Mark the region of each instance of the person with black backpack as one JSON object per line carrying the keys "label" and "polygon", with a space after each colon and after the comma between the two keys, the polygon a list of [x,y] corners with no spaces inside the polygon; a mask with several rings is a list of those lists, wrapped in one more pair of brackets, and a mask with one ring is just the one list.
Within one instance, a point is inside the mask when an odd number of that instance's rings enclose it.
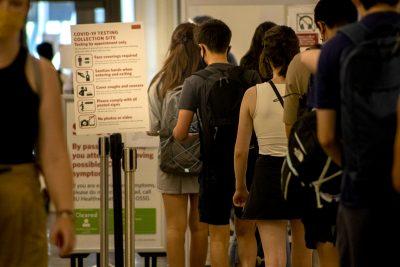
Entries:
{"label": "person with black backpack", "polygon": [[[302,224],[292,212],[283,197],[281,187],[281,169],[287,150],[287,139],[282,119],[284,102],[282,97],[284,93],[286,72],[289,63],[300,50],[299,41],[295,33],[289,26],[275,26],[266,32],[263,41],[263,51],[260,58],[260,65],[269,65],[268,68],[260,66],[263,78],[268,76],[268,71],[271,67],[273,74],[273,79],[257,85],[246,91],[241,107],[239,125],[235,148],[235,162],[236,190],[233,200],[235,205],[244,208],[242,218],[255,221],[260,234],[264,252],[266,266],[272,266],[281,267],[286,266],[286,250],[287,228],[289,220],[296,225]],[[253,180],[249,195],[245,180],[250,142],[253,128],[256,134],[259,146],[259,155],[255,167]],[[304,242],[296,242],[303,239],[304,231],[293,237],[292,249],[298,251],[306,251]],[[301,265],[302,259],[293,257],[292,265],[297,266],[309,266],[312,261],[309,256],[309,262]]]}
{"label": "person with black backpack", "polygon": [[397,128],[396,139],[394,149],[393,171],[393,185],[396,191],[400,193],[400,94],[399,97],[397,112]]}
{"label": "person with black backpack", "polygon": [[260,78],[256,72],[243,70],[228,63],[227,54],[230,48],[231,32],[228,26],[220,20],[210,20],[200,25],[196,35],[196,39],[201,51],[202,58],[207,65],[205,69],[198,72],[185,80],[180,101],[178,121],[174,131],[174,138],[184,142],[188,137],[190,125],[196,112],[200,123],[201,158],[203,165],[199,180],[200,184],[200,196],[199,203],[200,221],[209,224],[209,228],[211,240],[211,266],[217,266],[228,267],[229,263],[228,254],[230,231],[229,226],[235,182],[233,162],[234,149],[241,101],[246,89],[260,82]]}
{"label": "person with black backpack", "polygon": [[[335,246],[336,238],[336,218],[338,203],[337,198],[322,198],[330,194],[337,195],[340,191],[341,171],[324,152],[319,144],[316,133],[316,117],[314,108],[315,104],[315,90],[313,80],[313,76],[304,63],[304,59],[310,58],[310,54],[320,50],[319,46],[312,48],[295,56],[289,65],[286,82],[284,121],[289,141],[287,160],[283,172],[283,178],[291,177],[292,181],[286,180],[288,186],[282,185],[288,190],[284,193],[289,202],[301,203],[298,208],[305,230],[305,241],[308,248],[317,250],[321,267],[338,266],[339,262],[338,252]],[[319,0],[314,10],[314,20],[321,34],[322,41],[329,41],[342,26],[357,21],[357,10],[350,0]],[[298,185],[303,194],[297,194],[302,199],[295,199],[290,190],[290,185]],[[309,60],[313,65],[316,61],[314,56]],[[329,164],[328,171],[324,171]],[[303,148],[306,153],[301,153]],[[330,177],[333,179],[325,179]]]}
{"label": "person with black backpack", "polygon": [[[197,26],[190,23],[184,23],[177,26],[172,35],[168,54],[163,66],[153,79],[149,86],[150,125],[150,134],[160,136],[160,154],[159,158],[160,166],[157,178],[157,188],[161,191],[164,204],[166,219],[167,261],[170,266],[185,267],[185,236],[188,225],[191,233],[190,260],[190,266],[205,266],[208,244],[208,228],[206,224],[200,222],[198,210],[199,187],[198,178],[202,165],[200,159],[200,148],[197,123],[193,123],[191,128],[192,138],[186,142],[182,144],[174,140],[172,133],[178,117],[178,104],[184,80],[199,69],[200,53],[197,45],[194,40],[194,31]],[[190,203],[190,208],[188,211],[188,203]]]}
{"label": "person with black backpack", "polygon": [[362,18],[360,22],[342,28],[322,49],[319,60],[316,81],[317,131],[319,141],[326,152],[337,164],[342,165],[343,171],[340,203],[337,218],[338,235],[337,240],[341,267],[364,266],[394,266],[398,264],[398,256],[400,233],[399,225],[400,195],[394,191],[392,184],[393,147],[396,128],[396,106],[400,88],[400,42],[398,38],[400,31],[400,15],[396,11],[397,0],[352,0]]}

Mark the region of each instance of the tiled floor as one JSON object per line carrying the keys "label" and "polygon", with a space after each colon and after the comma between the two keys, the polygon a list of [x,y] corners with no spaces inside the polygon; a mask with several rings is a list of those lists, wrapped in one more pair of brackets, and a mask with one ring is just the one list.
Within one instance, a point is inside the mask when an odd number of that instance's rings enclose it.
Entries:
{"label": "tiled floor", "polygon": [[[49,260],[49,267],[70,267],[71,263],[69,259],[62,259],[55,255],[50,255]],[[89,257],[84,260],[83,265],[85,267],[96,267],[96,255],[92,253]],[[135,266],[138,267],[143,267],[144,265],[144,259],[142,258],[138,255],[136,255],[136,262]],[[158,258],[157,265],[157,267],[165,267],[167,266],[166,262],[166,258]],[[110,256],[110,267],[113,266],[113,259],[112,261]]]}

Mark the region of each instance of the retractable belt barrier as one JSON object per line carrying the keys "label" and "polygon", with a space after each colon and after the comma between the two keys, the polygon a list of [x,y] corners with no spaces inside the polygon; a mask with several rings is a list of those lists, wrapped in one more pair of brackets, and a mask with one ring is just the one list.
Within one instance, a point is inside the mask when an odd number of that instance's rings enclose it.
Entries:
{"label": "retractable belt barrier", "polygon": [[[99,138],[99,150],[101,174],[100,189],[101,187],[101,207],[100,211],[101,217],[101,240],[100,263],[102,267],[108,267],[109,262],[108,221],[108,190],[109,186],[108,171],[110,152],[111,152],[113,175],[113,192],[114,236],[115,267],[135,267],[135,236],[134,232],[135,206],[135,173],[137,166],[136,148],[123,148],[122,138],[120,134],[113,134],[110,138],[106,137]],[[122,215],[122,195],[121,172],[121,160],[123,160],[123,166],[125,182],[125,254],[124,251],[124,245]]]}

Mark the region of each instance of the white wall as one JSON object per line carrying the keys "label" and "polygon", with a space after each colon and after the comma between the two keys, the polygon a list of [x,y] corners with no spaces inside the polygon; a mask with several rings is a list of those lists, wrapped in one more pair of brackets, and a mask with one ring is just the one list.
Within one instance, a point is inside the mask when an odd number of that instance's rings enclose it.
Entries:
{"label": "white wall", "polygon": [[230,28],[232,32],[232,52],[238,60],[242,57],[249,48],[254,31],[259,24],[267,20],[272,21],[278,24],[286,24],[285,6],[281,5],[237,5],[230,5],[218,6],[211,5],[207,6],[189,6],[187,17],[189,18],[197,15],[206,14],[224,21]]}
{"label": "white wall", "polygon": [[301,5],[303,6],[315,4],[318,0],[181,0],[181,12],[182,22],[197,15],[209,15],[222,20],[232,29],[232,51],[238,60],[243,56],[248,49],[250,45],[252,37],[257,26],[264,21],[272,21],[278,24],[287,25],[288,8],[294,5],[298,6]]}

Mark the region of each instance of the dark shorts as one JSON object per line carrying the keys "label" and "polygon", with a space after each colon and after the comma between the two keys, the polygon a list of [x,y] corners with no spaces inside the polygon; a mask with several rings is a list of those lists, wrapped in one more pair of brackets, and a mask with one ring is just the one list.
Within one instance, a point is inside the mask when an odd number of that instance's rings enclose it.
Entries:
{"label": "dark shorts", "polygon": [[324,204],[324,207],[320,209],[316,208],[310,209],[305,209],[302,217],[302,221],[304,225],[305,231],[305,239],[307,248],[312,249],[317,249],[317,243],[322,243],[329,242],[335,244],[336,240],[336,222],[338,206],[338,203]]}
{"label": "dark shorts", "polygon": [[231,212],[233,204],[233,197],[235,190],[235,178],[232,166],[231,171],[222,172],[224,171],[215,172],[211,175],[208,171],[207,175],[204,174],[200,175],[199,181],[200,185],[199,200],[199,213],[201,222],[213,225],[226,225],[230,223]]}
{"label": "dark shorts", "polygon": [[280,220],[293,219],[289,211],[288,203],[284,200],[281,188],[281,167],[285,157],[275,157],[263,155],[260,155],[256,163],[253,181],[248,200],[246,204],[242,218],[250,220]]}
{"label": "dark shorts", "polygon": [[337,244],[340,256],[340,263],[342,267],[362,266],[363,267],[390,266],[399,266],[399,259],[400,221],[399,217],[400,203],[398,199],[392,203],[388,203],[380,205],[374,208],[352,208],[340,205],[337,218],[338,230]]}

